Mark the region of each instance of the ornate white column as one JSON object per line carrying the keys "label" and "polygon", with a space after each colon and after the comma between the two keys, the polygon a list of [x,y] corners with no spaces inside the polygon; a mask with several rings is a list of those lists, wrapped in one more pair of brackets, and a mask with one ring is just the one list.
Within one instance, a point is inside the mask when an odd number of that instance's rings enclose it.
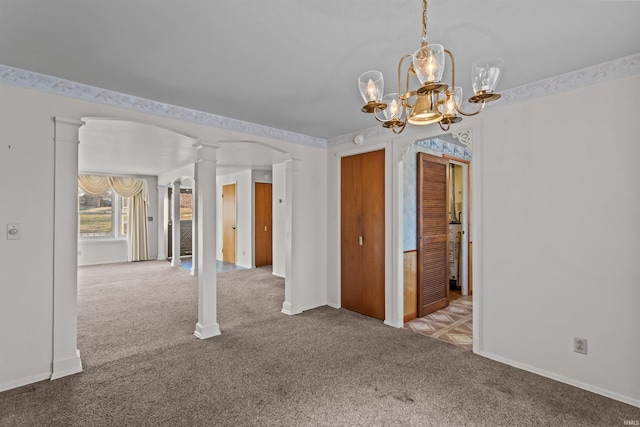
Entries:
{"label": "ornate white column", "polygon": [[196,178],[197,177],[198,163],[194,163],[194,174],[192,196],[192,265],[190,273],[193,277],[198,275],[198,252],[199,254],[198,245],[198,196],[197,192],[198,186],[198,182]]}
{"label": "ornate white column", "polygon": [[198,149],[195,180],[197,192],[198,225],[197,230],[198,249],[197,253],[198,259],[198,322],[195,329],[194,335],[202,340],[221,334],[217,320],[217,294],[216,271],[216,151],[218,146],[208,143],[199,142],[193,146]]}
{"label": "ornate white column", "polygon": [[158,249],[157,260],[165,260],[167,256],[166,246],[167,242],[167,236],[165,228],[167,220],[168,206],[168,185],[158,185],[157,189],[158,191],[157,227],[158,237]]}
{"label": "ornate white column", "polygon": [[282,306],[281,312],[288,315],[296,314],[294,307],[294,285],[295,281],[294,274],[294,262],[293,257],[294,253],[292,239],[293,241],[293,205],[294,163],[294,159],[289,159],[285,161],[285,299]]}
{"label": "ornate white column", "polygon": [[80,121],[54,117],[54,137],[55,149],[54,172],[54,242],[53,289],[53,355],[51,380],[83,371],[77,343],[77,250],[78,228],[77,206],[78,200],[78,158],[79,128],[84,123]]}
{"label": "ornate white column", "polygon": [[172,208],[172,258],[171,265],[179,267],[181,266],[180,253],[180,248],[181,244],[180,239],[180,193],[181,181],[178,179],[173,182],[172,198],[171,202]]}

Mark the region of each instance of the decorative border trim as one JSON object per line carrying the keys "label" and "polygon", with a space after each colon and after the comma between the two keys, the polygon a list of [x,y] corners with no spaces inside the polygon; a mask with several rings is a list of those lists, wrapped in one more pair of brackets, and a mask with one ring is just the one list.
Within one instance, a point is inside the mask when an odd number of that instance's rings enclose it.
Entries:
{"label": "decorative border trim", "polygon": [[214,127],[227,130],[240,132],[256,136],[274,139],[319,148],[327,148],[327,140],[252,123],[213,114],[142,98],[75,82],[0,64],[0,83],[64,96],[150,114]]}
{"label": "decorative border trim", "polygon": [[470,147],[462,147],[456,144],[435,137],[416,141],[415,142],[415,146],[423,147],[431,150],[451,156],[471,161],[471,151]]}
{"label": "decorative border trim", "polygon": [[[531,100],[537,98],[557,93],[576,89],[631,75],[640,74],[640,52],[631,55],[593,66],[570,72],[510,89],[501,92],[502,96],[499,100],[488,105],[489,109]],[[356,134],[362,134],[366,137],[373,137],[390,133],[380,125],[364,130],[328,139],[328,146],[336,146],[350,142]]]}
{"label": "decorative border trim", "polygon": [[[351,142],[356,135],[361,134],[365,137],[373,137],[387,133],[386,129],[378,126],[339,136],[327,140],[252,123],[191,109],[137,97],[45,75],[0,64],[0,83],[26,88],[131,110],[253,135],[319,148],[325,148]],[[625,57],[503,91],[501,99],[489,107],[503,106],[534,99],[539,97],[576,89],[611,80],[640,73],[640,52]]]}
{"label": "decorative border trim", "polygon": [[496,106],[503,106],[557,93],[576,89],[599,83],[640,73],[640,53],[635,54],[567,73],[542,80],[521,86],[504,91],[502,97],[493,104]]}

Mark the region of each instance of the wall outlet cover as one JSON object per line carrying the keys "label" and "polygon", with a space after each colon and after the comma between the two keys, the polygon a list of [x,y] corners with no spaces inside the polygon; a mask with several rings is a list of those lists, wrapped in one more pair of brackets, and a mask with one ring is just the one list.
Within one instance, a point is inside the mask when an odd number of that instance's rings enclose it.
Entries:
{"label": "wall outlet cover", "polygon": [[574,337],[574,352],[587,355],[587,339],[585,338]]}

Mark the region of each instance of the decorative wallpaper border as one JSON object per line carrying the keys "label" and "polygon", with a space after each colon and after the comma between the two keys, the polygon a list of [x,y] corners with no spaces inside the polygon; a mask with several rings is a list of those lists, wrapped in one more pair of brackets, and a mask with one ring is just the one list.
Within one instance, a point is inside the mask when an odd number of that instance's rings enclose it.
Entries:
{"label": "decorative wallpaper border", "polygon": [[[640,73],[640,52],[600,64],[531,83],[514,88],[501,91],[502,97],[497,101],[487,106],[488,109],[518,103],[561,92],[577,89],[599,83]],[[379,126],[375,126],[361,131],[348,134],[329,139],[328,146],[335,146],[351,142],[356,135],[361,134],[366,137],[371,137],[390,133],[390,131]]]}
{"label": "decorative wallpaper border", "polygon": [[[0,83],[26,88],[131,110],[248,134],[261,137],[270,138],[320,148],[351,143],[356,135],[361,134],[366,137],[378,136],[390,132],[380,126],[373,127],[332,138],[327,140],[230,118],[138,97],[7,66],[0,64]],[[610,80],[640,73],[640,52],[625,57],[503,91],[502,98],[494,103],[490,108],[526,101],[543,96],[579,88]]]}
{"label": "decorative wallpaper border", "polygon": [[191,109],[155,101],[100,88],[21,69],[10,67],[0,64],[0,83],[49,93],[150,114],[214,127],[227,130],[241,132],[256,136],[275,139],[320,148],[327,148],[327,140],[252,123]]}
{"label": "decorative wallpaper border", "polygon": [[416,140],[413,145],[422,147],[441,153],[451,156],[470,161],[472,156],[470,147],[463,147],[436,137],[437,138],[431,138],[420,140]]}

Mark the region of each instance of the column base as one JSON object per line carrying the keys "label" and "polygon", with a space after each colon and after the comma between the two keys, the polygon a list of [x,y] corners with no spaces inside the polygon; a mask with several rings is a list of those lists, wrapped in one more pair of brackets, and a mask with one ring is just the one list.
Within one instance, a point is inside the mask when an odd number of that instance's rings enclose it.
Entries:
{"label": "column base", "polygon": [[181,267],[182,264],[180,258],[178,257],[172,257],[171,262],[171,266],[176,267]]}
{"label": "column base", "polygon": [[83,371],[79,350],[76,350],[76,356],[74,357],[56,361],[53,362],[53,371],[50,380],[54,380],[60,378],[70,375],[78,373]]}
{"label": "column base", "polygon": [[199,323],[196,324],[196,329],[194,333],[195,336],[200,339],[205,339],[221,335],[221,332],[217,323],[210,325],[204,326]]}

